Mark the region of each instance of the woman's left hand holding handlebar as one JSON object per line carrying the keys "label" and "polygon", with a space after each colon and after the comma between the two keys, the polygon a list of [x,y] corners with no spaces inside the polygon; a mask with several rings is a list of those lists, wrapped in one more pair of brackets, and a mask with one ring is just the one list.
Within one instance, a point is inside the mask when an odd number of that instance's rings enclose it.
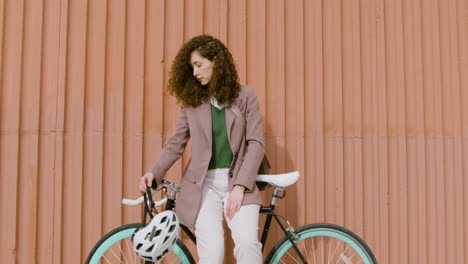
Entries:
{"label": "woman's left hand holding handlebar", "polygon": [[141,177],[140,181],[139,188],[142,193],[146,193],[146,188],[147,186],[150,187],[152,186],[152,183],[154,179],[154,177],[153,173],[149,172],[146,173],[146,174]]}

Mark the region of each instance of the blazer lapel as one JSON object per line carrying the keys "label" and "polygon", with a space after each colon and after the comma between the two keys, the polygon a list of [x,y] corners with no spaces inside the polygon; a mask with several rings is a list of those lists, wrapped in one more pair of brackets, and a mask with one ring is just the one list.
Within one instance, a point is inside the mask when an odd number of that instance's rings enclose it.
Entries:
{"label": "blazer lapel", "polygon": [[204,132],[205,135],[209,143],[211,149],[212,139],[212,123],[211,112],[210,103],[204,103],[195,109],[197,109],[197,114],[203,128]]}
{"label": "blazer lapel", "polygon": [[235,115],[230,109],[226,107],[225,110],[226,124],[228,139],[230,143],[232,151],[237,151],[233,149],[233,142],[231,141],[232,129],[235,117]]}

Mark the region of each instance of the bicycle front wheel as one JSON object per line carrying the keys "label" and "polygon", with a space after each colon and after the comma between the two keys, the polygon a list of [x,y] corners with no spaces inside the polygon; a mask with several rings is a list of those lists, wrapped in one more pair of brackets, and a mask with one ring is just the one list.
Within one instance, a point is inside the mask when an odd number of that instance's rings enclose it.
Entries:
{"label": "bicycle front wheel", "polygon": [[[361,238],[351,231],[343,227],[337,225],[321,223],[323,224],[312,224],[301,227],[296,230],[298,237],[294,240],[295,244],[307,263],[340,263],[349,264],[356,263],[375,264],[377,262],[372,252],[365,242]],[[303,263],[297,252],[288,238],[284,237],[273,247],[264,263]]]}
{"label": "bicycle front wheel", "polygon": [[[111,231],[100,240],[97,243],[90,253],[85,263],[89,264],[108,263],[114,264],[115,263],[152,263],[150,262],[145,262],[134,253],[132,240],[133,236],[138,229],[143,228],[145,224],[139,223],[133,223],[135,224],[130,224],[119,227]],[[164,257],[161,263],[173,263],[194,264],[195,262],[191,254],[182,242],[178,240],[169,254]]]}

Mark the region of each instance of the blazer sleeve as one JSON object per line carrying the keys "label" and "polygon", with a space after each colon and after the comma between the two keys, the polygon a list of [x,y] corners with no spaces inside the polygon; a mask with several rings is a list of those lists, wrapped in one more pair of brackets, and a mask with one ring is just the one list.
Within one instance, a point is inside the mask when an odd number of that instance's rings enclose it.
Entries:
{"label": "blazer sleeve", "polygon": [[254,90],[250,87],[247,99],[247,105],[245,117],[246,119],[246,149],[241,167],[233,185],[243,185],[247,190],[245,191],[252,191],[254,187],[259,167],[265,153],[264,134],[260,110],[258,100]]}
{"label": "blazer sleeve", "polygon": [[181,107],[179,120],[176,126],[175,131],[171,138],[167,140],[157,158],[149,170],[149,172],[152,172],[155,177],[156,183],[159,185],[167,171],[183,154],[190,136],[189,126],[186,111],[184,107]]}

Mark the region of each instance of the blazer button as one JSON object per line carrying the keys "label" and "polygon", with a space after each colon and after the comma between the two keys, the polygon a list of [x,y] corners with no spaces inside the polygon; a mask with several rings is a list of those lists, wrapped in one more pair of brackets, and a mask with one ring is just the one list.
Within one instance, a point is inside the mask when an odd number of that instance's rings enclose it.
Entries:
{"label": "blazer button", "polygon": [[231,171],[230,170],[228,174],[229,176],[230,177],[232,178],[233,176],[233,172]]}

